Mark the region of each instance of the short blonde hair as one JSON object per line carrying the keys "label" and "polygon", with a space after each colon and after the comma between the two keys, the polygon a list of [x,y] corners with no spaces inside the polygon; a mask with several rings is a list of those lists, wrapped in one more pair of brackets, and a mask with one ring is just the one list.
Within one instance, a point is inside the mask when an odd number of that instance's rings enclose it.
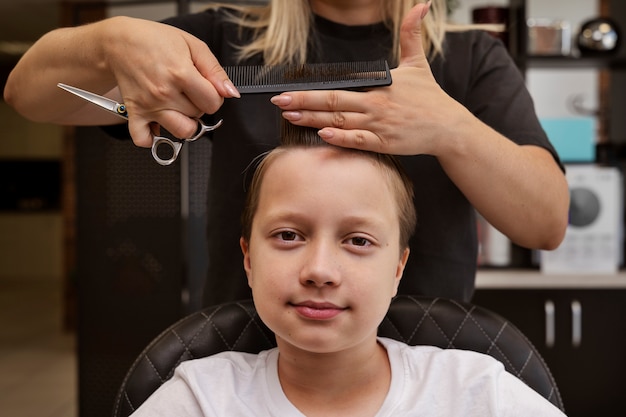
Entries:
{"label": "short blonde hair", "polygon": [[[292,125],[288,122],[283,122],[281,145],[266,154],[259,162],[254,173],[247,193],[245,206],[242,215],[242,237],[249,242],[251,237],[252,225],[259,203],[261,186],[267,169],[279,156],[284,155],[293,149],[331,146],[319,138],[316,129]],[[394,195],[398,213],[400,236],[400,247],[402,251],[409,246],[409,240],[413,234],[416,226],[417,218],[414,202],[413,184],[405,172],[397,158],[391,155],[377,153],[346,148],[337,148],[343,151],[360,155],[372,160],[386,178],[389,185]]]}
{"label": "short blonde hair", "polygon": [[[240,12],[231,16],[231,20],[242,27],[255,30],[255,38],[251,43],[241,48],[239,58],[244,59],[261,53],[266,65],[288,64],[302,64],[306,62],[309,33],[313,18],[313,14],[308,0],[270,0],[267,5],[259,6],[238,6],[222,4],[214,4],[211,8],[227,7]],[[433,0],[430,11],[423,23],[423,37],[425,52],[430,56],[441,54],[443,49],[443,39],[445,35],[447,14],[445,0]],[[390,30],[393,36],[393,56],[397,64],[400,56],[400,47],[399,36],[402,19],[412,7],[427,0],[380,0],[382,20]]]}

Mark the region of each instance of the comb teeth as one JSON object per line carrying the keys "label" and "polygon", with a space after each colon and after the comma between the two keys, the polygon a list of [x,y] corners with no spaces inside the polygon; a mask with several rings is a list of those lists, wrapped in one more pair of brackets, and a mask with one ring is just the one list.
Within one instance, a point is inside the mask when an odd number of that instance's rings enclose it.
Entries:
{"label": "comb teeth", "polygon": [[240,93],[278,93],[287,91],[331,89],[357,89],[366,87],[383,86],[390,85],[392,81],[388,64],[384,59],[377,61],[368,61],[314,64],[267,66],[228,66],[224,68],[229,77]]}

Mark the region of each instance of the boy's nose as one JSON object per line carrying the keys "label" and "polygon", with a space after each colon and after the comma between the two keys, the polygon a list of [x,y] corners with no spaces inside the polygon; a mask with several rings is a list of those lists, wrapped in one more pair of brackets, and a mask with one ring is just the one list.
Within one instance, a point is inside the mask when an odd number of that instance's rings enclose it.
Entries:
{"label": "boy's nose", "polygon": [[338,256],[338,249],[335,245],[322,243],[315,243],[310,245],[305,261],[301,271],[301,281],[303,285],[322,287],[327,286],[334,286],[340,284],[340,274],[341,268]]}

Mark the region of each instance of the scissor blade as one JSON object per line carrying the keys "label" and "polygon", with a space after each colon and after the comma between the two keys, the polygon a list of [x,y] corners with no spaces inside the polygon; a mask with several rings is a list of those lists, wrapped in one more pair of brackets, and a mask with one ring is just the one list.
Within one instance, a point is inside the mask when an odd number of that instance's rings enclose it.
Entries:
{"label": "scissor blade", "polygon": [[118,102],[103,96],[75,87],[62,83],[58,83],[57,86],[77,96],[125,119],[128,119],[126,112]]}

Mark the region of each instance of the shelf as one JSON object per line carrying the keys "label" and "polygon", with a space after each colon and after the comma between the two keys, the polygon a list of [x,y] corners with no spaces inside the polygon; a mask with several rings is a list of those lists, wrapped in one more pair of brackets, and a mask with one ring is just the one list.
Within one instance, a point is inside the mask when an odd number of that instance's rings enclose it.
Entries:
{"label": "shelf", "polygon": [[537,270],[496,269],[498,270],[479,270],[476,277],[476,290],[485,289],[608,289],[606,288],[626,289],[626,272],[622,271],[615,274],[544,274]]}

